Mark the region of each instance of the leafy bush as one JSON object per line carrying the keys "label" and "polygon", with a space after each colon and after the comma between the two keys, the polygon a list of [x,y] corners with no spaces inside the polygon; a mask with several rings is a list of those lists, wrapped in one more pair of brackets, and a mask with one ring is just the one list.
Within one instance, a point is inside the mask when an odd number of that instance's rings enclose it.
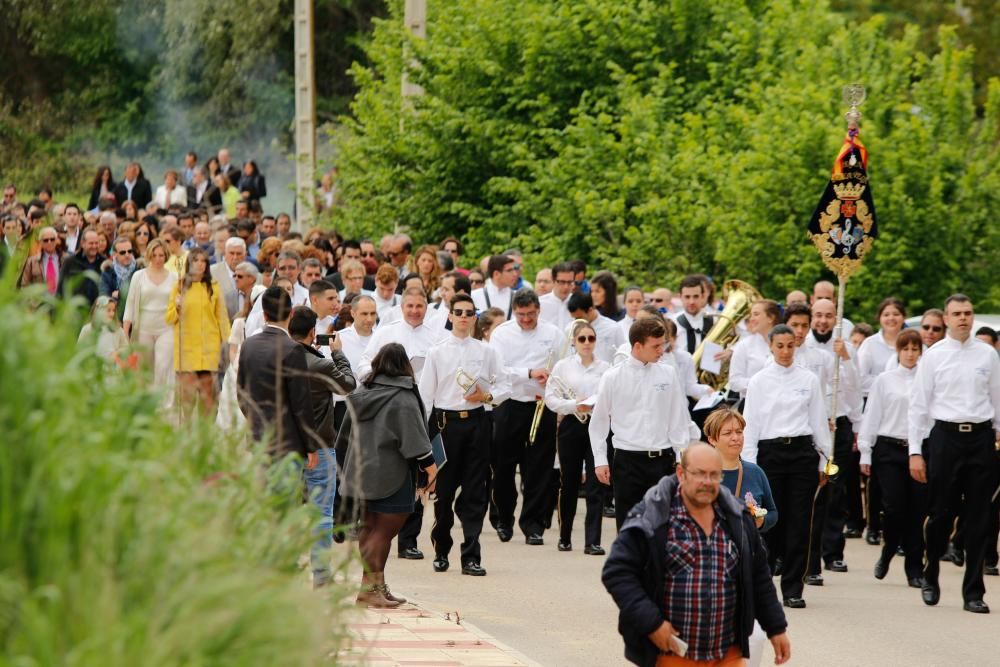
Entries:
{"label": "leafy bush", "polygon": [[309,549],[313,508],[263,493],[261,459],[237,453],[237,447],[205,420],[174,426],[157,413],[158,396],[145,375],[116,371],[88,349],[77,347],[78,317],[73,309],[57,308],[53,316],[28,310],[24,297],[5,286],[0,287],[0,334],[6,342],[0,354],[0,427],[5,439],[0,451],[0,665],[91,665],[131,667],[137,665],[308,665],[324,663],[341,638],[335,590],[331,596],[313,594],[295,563]]}

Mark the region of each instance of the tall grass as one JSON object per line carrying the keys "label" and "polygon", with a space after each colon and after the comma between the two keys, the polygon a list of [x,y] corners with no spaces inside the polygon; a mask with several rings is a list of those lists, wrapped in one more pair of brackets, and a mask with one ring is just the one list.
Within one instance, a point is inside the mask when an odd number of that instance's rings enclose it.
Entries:
{"label": "tall grass", "polygon": [[9,288],[9,271],[0,296],[0,665],[90,665],[130,667],[168,665],[310,665],[328,661],[342,637],[341,590],[320,595],[310,590],[296,560],[310,548],[313,508],[284,501],[263,491],[260,459],[244,456],[205,419],[175,427],[157,413],[158,399],[147,374],[118,372],[75,342],[82,317],[76,309],[57,306],[51,314],[30,311],[26,297]]}

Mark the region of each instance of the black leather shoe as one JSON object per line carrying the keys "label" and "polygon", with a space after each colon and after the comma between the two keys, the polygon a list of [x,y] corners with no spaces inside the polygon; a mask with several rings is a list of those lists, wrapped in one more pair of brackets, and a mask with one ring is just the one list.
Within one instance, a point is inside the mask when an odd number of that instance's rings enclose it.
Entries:
{"label": "black leather shoe", "polygon": [[901,556],[905,556],[905,551],[902,545],[898,546],[897,547],[895,553],[896,555]]}
{"label": "black leather shoe", "polygon": [[1000,569],[997,565],[992,566],[988,565],[984,567],[984,574],[990,576],[1000,576]]}
{"label": "black leather shoe", "polygon": [[830,571],[842,573],[848,571],[848,567],[844,561],[840,560],[835,560],[825,565],[825,569]]}
{"label": "black leather shoe", "polygon": [[595,555],[602,556],[606,553],[602,546],[594,544],[596,545],[586,545],[583,552],[587,555]]}
{"label": "black leather shoe", "polygon": [[908,585],[913,588],[922,589],[924,582],[923,577],[913,577],[908,579]]}
{"label": "black leather shoe", "polygon": [[526,536],[525,541],[527,545],[538,546],[543,545],[544,541],[541,535],[537,534],[533,534]]}
{"label": "black leather shoe", "polygon": [[957,549],[957,547],[954,551],[954,559],[951,561],[958,567],[963,567],[965,564],[965,553],[963,549]]}
{"label": "black leather shoe", "polygon": [[572,551],[572,544],[568,542],[564,542],[560,540],[557,546],[558,551],[563,552],[567,552]]}
{"label": "black leather shoe", "polygon": [[513,533],[511,529],[504,526],[500,526],[496,529],[498,537],[501,542],[508,542],[512,539]]}
{"label": "black leather shoe", "polygon": [[485,576],[487,573],[485,569],[478,563],[471,562],[462,565],[462,575],[479,576]]}
{"label": "black leather shoe", "polygon": [[610,506],[605,506],[602,510],[602,516],[606,518],[615,518],[616,515],[614,505]]}
{"label": "black leather shoe", "polygon": [[439,556],[434,559],[432,564],[435,572],[446,572],[449,568],[450,564],[448,558],[443,556]]}
{"label": "black leather shoe", "polygon": [[780,558],[776,558],[774,568],[772,576],[776,577],[780,577],[783,572],[783,560]]}
{"label": "black leather shoe", "polygon": [[822,575],[817,574],[815,575],[806,575],[804,582],[806,585],[815,586],[824,586],[824,580]]}
{"label": "black leather shoe", "polygon": [[874,567],[874,571],[873,571],[875,579],[881,580],[885,578],[889,570],[889,562],[883,559],[884,558],[879,558]]}
{"label": "black leather shoe", "polygon": [[986,614],[990,613],[988,605],[982,600],[972,600],[964,603],[963,608],[966,611],[979,614]]}
{"label": "black leather shoe", "polygon": [[418,548],[414,547],[408,547],[399,551],[398,554],[400,558],[405,559],[416,560],[420,560],[424,559],[424,554]]}
{"label": "black leather shoe", "polygon": [[865,537],[866,542],[870,545],[876,546],[881,544],[880,537],[878,533],[870,531],[868,531]]}
{"label": "black leather shoe", "polygon": [[801,609],[806,607],[806,603],[804,599],[799,597],[788,597],[783,599],[784,606],[791,608]]}
{"label": "black leather shoe", "polygon": [[940,599],[940,586],[936,583],[931,583],[924,580],[921,590],[923,602],[929,606],[937,605]]}
{"label": "black leather shoe", "polygon": [[940,560],[950,562],[959,567],[964,566],[965,558],[964,550],[957,548],[950,544],[949,544],[944,555],[942,555]]}
{"label": "black leather shoe", "polygon": [[844,533],[844,537],[848,539],[857,539],[863,537],[863,532],[861,529],[853,528],[847,528]]}

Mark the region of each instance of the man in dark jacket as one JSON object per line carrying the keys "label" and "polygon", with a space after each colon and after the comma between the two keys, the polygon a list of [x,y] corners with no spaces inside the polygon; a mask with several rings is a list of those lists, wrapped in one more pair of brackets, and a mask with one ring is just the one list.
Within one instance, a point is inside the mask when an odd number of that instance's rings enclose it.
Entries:
{"label": "man in dark jacket", "polygon": [[77,295],[85,297],[89,308],[99,296],[99,284],[101,272],[101,267],[105,257],[99,253],[99,233],[91,228],[83,232],[80,251],[66,257],[59,275],[59,285],[56,293],[67,297]]}
{"label": "man in dark jacket", "polygon": [[144,177],[140,164],[131,161],[126,167],[123,180],[117,184],[113,192],[116,202],[120,205],[129,200],[133,201],[139,209],[144,209],[153,198],[152,188],[148,180]]}
{"label": "man in dark jacket", "polygon": [[241,349],[237,382],[239,406],[250,424],[254,439],[262,439],[269,429],[273,429],[268,442],[268,451],[276,461],[294,453],[305,459],[317,449],[317,426],[308,384],[304,381],[308,374],[305,352],[302,346],[292,340],[287,330],[292,308],[290,296],[281,288],[273,285],[260,296],[265,325],[260,332],[247,338]]}
{"label": "man in dark jacket", "polygon": [[787,623],[768,570],[766,554],[752,517],[741,502],[722,486],[722,458],[713,447],[700,442],[685,450],[673,476],[662,478],[628,514],[602,571],[602,581],[620,609],[619,630],[625,640],[625,657],[634,664],[653,667],[662,653],[679,653],[694,661],[731,660],[749,656],[749,639],[756,618],[770,639],[779,665],[790,658],[790,645],[786,633]]}

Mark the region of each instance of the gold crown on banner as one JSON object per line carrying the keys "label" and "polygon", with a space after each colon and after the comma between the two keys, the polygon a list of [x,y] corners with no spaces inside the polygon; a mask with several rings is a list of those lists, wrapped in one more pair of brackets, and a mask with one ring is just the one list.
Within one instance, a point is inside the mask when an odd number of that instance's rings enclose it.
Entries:
{"label": "gold crown on banner", "polygon": [[837,197],[842,200],[856,200],[860,199],[866,187],[865,185],[858,183],[844,183],[840,184],[835,184],[833,188]]}

